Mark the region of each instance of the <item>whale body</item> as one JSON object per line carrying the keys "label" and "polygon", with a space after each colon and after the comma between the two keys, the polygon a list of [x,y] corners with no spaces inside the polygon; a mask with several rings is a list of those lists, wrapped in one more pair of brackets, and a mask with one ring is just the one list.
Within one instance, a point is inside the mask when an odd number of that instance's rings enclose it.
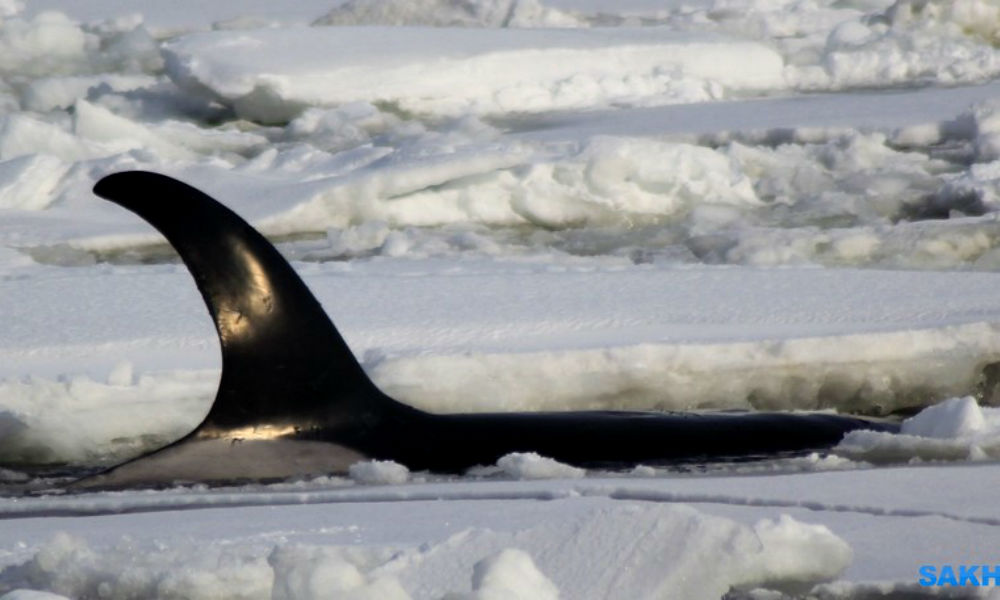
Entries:
{"label": "whale body", "polygon": [[431,414],[391,399],[370,380],[315,297],[273,245],[235,213],[197,189],[160,173],[129,171],[106,176],[94,186],[94,193],[136,213],[163,234],[191,272],[215,325],[222,351],[222,374],[216,398],[203,422],[181,440],[73,484],[77,489],[163,486],[179,482],[225,483],[263,481],[341,473],[358,460],[393,460],[412,469],[456,474],[476,465],[489,465],[511,452],[535,452],[575,466],[613,468],[684,461],[758,457],[828,448],[838,443],[846,432],[859,429],[895,430],[894,424],[828,413],[673,413],[602,411],[526,413]]}

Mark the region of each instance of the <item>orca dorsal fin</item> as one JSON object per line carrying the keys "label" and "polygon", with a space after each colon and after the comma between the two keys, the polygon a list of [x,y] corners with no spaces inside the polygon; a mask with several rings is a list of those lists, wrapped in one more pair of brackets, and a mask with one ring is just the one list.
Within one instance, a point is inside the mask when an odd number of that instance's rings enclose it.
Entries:
{"label": "orca dorsal fin", "polygon": [[179,254],[194,279],[217,329],[222,351],[222,376],[215,401],[199,430],[228,430],[269,426],[302,428],[371,417],[380,403],[391,402],[371,382],[315,297],[275,247],[240,217],[201,191],[167,176],[149,172],[131,171],[107,175],[94,186],[94,193],[136,213],[162,233]]}

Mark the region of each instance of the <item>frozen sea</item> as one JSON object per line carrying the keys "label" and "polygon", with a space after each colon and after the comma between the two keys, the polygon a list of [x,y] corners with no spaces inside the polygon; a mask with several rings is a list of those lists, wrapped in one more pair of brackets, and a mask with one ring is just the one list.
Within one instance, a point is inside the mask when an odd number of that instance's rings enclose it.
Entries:
{"label": "frozen sea", "polygon": [[[310,0],[297,1],[0,0],[0,598],[548,599],[655,598],[991,598],[997,586],[921,586],[927,567],[1000,564],[1000,293],[1000,0]],[[401,401],[436,412],[591,410],[823,410],[903,421],[901,434],[855,431],[828,452],[752,462],[588,471],[522,453],[453,478],[370,461],[321,479],[274,484],[69,494],[61,488],[73,478],[159,447],[195,428],[209,408],[220,374],[219,342],[190,276],[154,229],[89,191],[99,177],[131,168],[162,172],[192,183],[231,207],[277,243],[322,303],[375,383]]]}

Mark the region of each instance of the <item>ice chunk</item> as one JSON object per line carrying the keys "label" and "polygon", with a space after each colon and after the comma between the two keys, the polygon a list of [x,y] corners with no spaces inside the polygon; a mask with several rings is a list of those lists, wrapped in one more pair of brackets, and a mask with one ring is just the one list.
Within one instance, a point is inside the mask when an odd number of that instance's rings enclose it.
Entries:
{"label": "ice chunk", "polygon": [[855,431],[847,434],[834,451],[847,457],[875,462],[901,462],[927,460],[986,460],[1000,457],[1000,409],[990,408],[981,408],[973,397],[961,397],[950,399],[927,408],[903,422],[900,433],[896,435],[872,431]]}
{"label": "ice chunk", "polygon": [[349,468],[349,475],[354,481],[364,484],[401,484],[406,482],[409,478],[410,473],[407,467],[390,460],[383,461],[379,460],[372,460],[353,464]]}
{"label": "ice chunk", "polygon": [[904,421],[901,428],[901,433],[911,435],[943,439],[950,439],[971,436],[984,430],[986,423],[982,411],[974,397],[968,396],[960,398],[952,398],[927,408],[916,415]]}
{"label": "ice chunk", "polygon": [[0,600],[69,600],[67,597],[60,595],[47,592],[23,589],[17,589],[0,596]]}
{"label": "ice chunk", "polygon": [[520,453],[515,453],[506,454],[498,460],[497,464],[507,475],[520,479],[550,479],[563,478],[572,479],[585,477],[586,470],[574,467],[540,455],[534,452]]}
{"label": "ice chunk", "polygon": [[425,25],[451,27],[459,26],[476,27],[577,27],[585,24],[582,20],[566,12],[544,6],[537,0],[481,0],[474,3],[462,0],[351,0],[335,8],[314,22],[314,25]]}
{"label": "ice chunk", "polygon": [[409,596],[396,579],[390,576],[374,577],[362,572],[364,565],[349,550],[333,547],[316,547],[290,545],[277,547],[267,559],[274,571],[274,583],[271,595],[272,600],[324,600],[328,598],[349,598],[353,600],[410,600]]}
{"label": "ice chunk", "polygon": [[474,567],[472,581],[473,590],[471,594],[448,594],[442,600],[559,600],[559,589],[539,570],[527,552],[514,548],[507,548],[478,562]]}
{"label": "ice chunk", "polygon": [[264,122],[286,122],[310,106],[334,106],[357,101],[389,103],[407,111],[438,114],[529,112],[624,103],[636,105],[709,100],[725,94],[727,90],[745,91],[785,89],[781,56],[762,44],[715,35],[672,32],[660,29],[577,29],[567,30],[364,27],[329,29],[320,27],[195,34],[171,41],[164,48],[167,72],[173,80],[190,91],[222,100],[246,117]]}

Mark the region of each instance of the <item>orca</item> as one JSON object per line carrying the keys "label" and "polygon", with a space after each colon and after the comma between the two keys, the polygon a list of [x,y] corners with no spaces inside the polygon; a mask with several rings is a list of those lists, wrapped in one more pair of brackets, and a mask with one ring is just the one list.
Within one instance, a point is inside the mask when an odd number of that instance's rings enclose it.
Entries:
{"label": "orca", "polygon": [[108,175],[95,184],[94,193],[136,213],[164,235],[190,271],[216,327],[222,355],[222,374],[215,400],[201,424],[178,441],[73,484],[76,489],[154,487],[191,482],[214,484],[277,480],[342,473],[357,460],[393,460],[413,470],[458,474],[475,465],[490,465],[509,452],[533,452],[581,467],[625,468],[640,464],[665,464],[686,461],[764,457],[830,448],[847,432],[858,429],[897,430],[895,424],[827,413],[670,413],[605,411],[469,414],[431,414],[387,397],[368,377],[318,301],[278,250],[238,215],[197,189],[160,173],[129,171]]}

